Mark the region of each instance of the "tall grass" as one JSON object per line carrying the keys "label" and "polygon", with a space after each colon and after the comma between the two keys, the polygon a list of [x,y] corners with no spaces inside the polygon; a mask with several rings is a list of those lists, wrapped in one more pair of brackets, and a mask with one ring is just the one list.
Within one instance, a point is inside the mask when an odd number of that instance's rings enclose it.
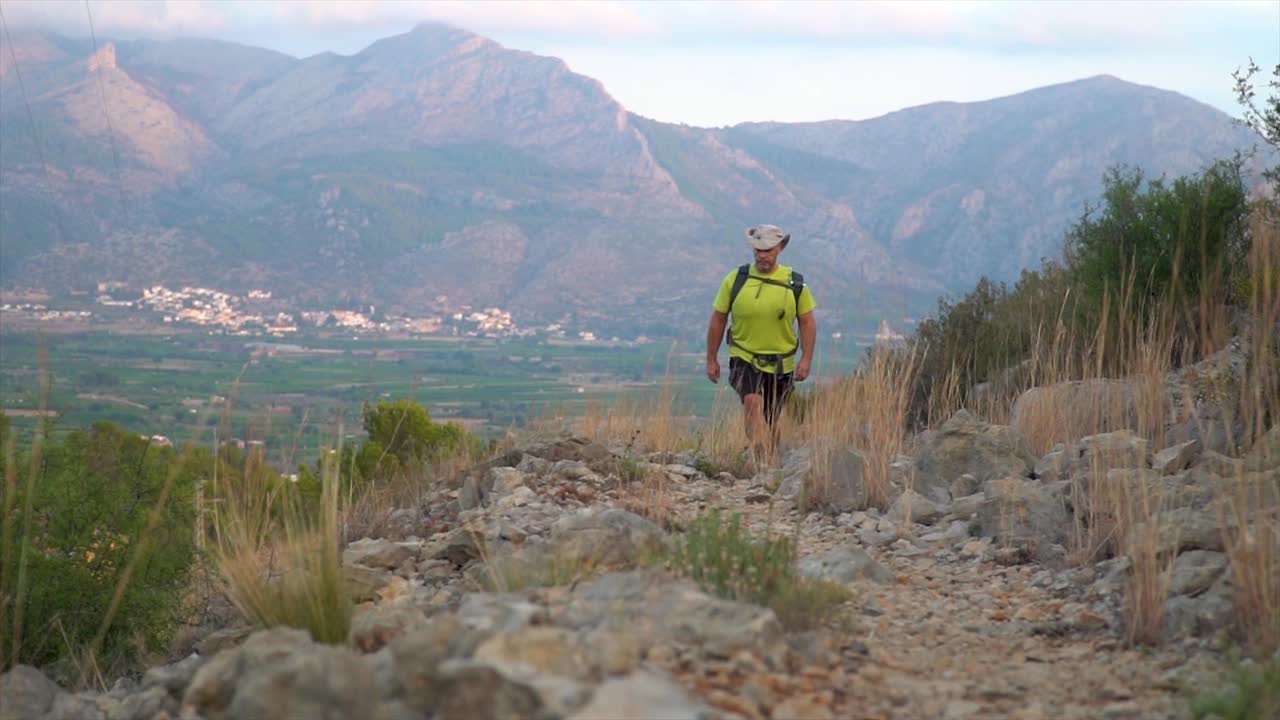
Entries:
{"label": "tall grass", "polygon": [[862,451],[865,461],[866,505],[883,509],[890,503],[891,467],[894,458],[903,451],[907,434],[907,415],[913,379],[918,365],[918,357],[914,349],[902,350],[876,346],[868,352],[861,367],[851,375],[814,392],[806,403],[803,421],[793,432],[811,451],[810,485],[805,488],[805,499],[808,506],[820,505],[829,494],[832,481],[828,451],[833,446],[850,446]]}
{"label": "tall grass", "polygon": [[216,515],[216,563],[225,582],[229,599],[248,620],[262,627],[286,626],[307,630],[317,642],[344,643],[351,627],[352,605],[344,583],[339,541],[339,503],[337,458],[341,457],[340,449],[326,452],[321,464],[322,488],[318,515],[311,512],[286,485],[267,483],[268,473],[244,472],[242,483],[228,483],[223,490],[226,500]]}
{"label": "tall grass", "polygon": [[[1280,470],[1280,448],[1272,448],[1270,456],[1252,456],[1253,465],[1242,464],[1223,486],[1218,502],[1223,514],[1224,539],[1230,562],[1238,631],[1253,649],[1270,653],[1280,647],[1280,483],[1275,479]],[[1251,217],[1252,246],[1248,260],[1247,313],[1241,324],[1248,339],[1246,373],[1233,388],[1223,388],[1223,392],[1236,391],[1244,437],[1237,444],[1246,448],[1254,446],[1270,428],[1280,427],[1280,245],[1280,211],[1256,210]]]}

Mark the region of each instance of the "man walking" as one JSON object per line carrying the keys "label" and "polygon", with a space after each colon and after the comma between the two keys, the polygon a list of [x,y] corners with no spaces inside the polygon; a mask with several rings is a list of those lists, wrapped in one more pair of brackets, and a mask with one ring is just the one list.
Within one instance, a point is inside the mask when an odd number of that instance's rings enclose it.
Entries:
{"label": "man walking", "polygon": [[[754,252],[754,263],[742,266],[725,277],[715,298],[707,332],[706,374],[713,383],[718,383],[721,372],[718,354],[723,337],[730,346],[729,381],[744,405],[746,434],[756,459],[770,458],[778,442],[777,419],[794,383],[805,380],[810,373],[818,328],[813,313],[816,304],[801,275],[778,263],[779,254],[789,245],[790,235],[774,225],[758,225],[748,229],[745,235]],[[726,338],[725,328],[731,315],[732,325]],[[797,362],[797,351],[803,352]]]}

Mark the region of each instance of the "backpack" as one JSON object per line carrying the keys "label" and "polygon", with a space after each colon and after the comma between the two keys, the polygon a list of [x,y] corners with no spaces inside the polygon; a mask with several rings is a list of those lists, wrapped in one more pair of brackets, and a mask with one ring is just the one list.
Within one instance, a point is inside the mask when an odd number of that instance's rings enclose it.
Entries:
{"label": "backpack", "polygon": [[[732,340],[732,328],[728,327],[725,336],[726,343],[732,347],[737,347],[752,356],[752,364],[759,368],[764,369],[774,366],[781,373],[781,364],[784,359],[795,355],[799,348],[799,344],[789,352],[782,354],[759,354],[739,345]],[[791,288],[794,296],[797,317],[800,299],[804,286],[803,274],[793,270],[789,282],[783,282],[766,278],[756,277],[761,283]],[[745,264],[739,267],[731,289],[729,301],[729,312],[732,313],[734,302],[750,276],[750,264]]]}

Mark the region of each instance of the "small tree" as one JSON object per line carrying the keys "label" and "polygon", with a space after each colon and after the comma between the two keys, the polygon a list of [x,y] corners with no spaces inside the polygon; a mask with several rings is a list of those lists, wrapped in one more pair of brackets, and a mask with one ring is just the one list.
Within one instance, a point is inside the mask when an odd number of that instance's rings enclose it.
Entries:
{"label": "small tree", "polygon": [[1114,300],[1124,288],[1129,288],[1140,304],[1154,302],[1182,302],[1199,297],[1203,287],[1239,266],[1247,250],[1247,195],[1241,171],[1240,157],[1216,162],[1200,174],[1179,178],[1168,184],[1163,178],[1146,181],[1139,169],[1112,168],[1104,178],[1103,208],[1089,210],[1066,235],[1066,255],[1077,284],[1097,307],[1106,294]]}
{"label": "small tree", "polygon": [[[1266,143],[1274,148],[1280,148],[1280,64],[1276,65],[1272,73],[1272,78],[1268,83],[1271,93],[1259,103],[1256,98],[1256,92],[1254,88],[1254,76],[1261,70],[1251,58],[1246,68],[1237,70],[1233,75],[1237,99],[1244,110],[1243,117],[1237,121],[1250,128]],[[1280,183],[1280,164],[1264,172],[1264,177],[1274,183]]]}

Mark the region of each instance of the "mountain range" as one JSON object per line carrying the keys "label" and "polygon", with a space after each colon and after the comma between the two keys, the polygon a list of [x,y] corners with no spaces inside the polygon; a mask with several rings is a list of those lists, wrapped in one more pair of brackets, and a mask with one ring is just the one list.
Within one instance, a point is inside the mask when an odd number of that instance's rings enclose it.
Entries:
{"label": "mountain range", "polygon": [[[1104,171],[1117,163],[1140,167],[1150,176],[1187,174],[1253,145],[1253,137],[1223,112],[1176,93],[1099,76],[982,102],[929,104],[862,121],[742,124],[721,129],[662,123],[627,111],[596,80],[574,73],[560,60],[515,50],[458,28],[427,23],[349,56],[327,53],[300,59],[263,49],[203,39],[92,41],[38,32],[17,33],[0,58],[0,285],[61,293],[92,288],[101,281],[269,290],[299,307],[377,304],[392,312],[424,315],[443,304],[503,307],[522,322],[565,321],[602,332],[680,336],[704,321],[720,278],[751,257],[742,233],[750,223],[777,223],[795,237],[782,261],[804,272],[818,299],[824,328],[858,330],[930,309],[940,293],[964,291],[981,275],[1006,280],[1060,252],[1064,230],[1100,197]],[[858,92],[855,84],[814,92]]]}

